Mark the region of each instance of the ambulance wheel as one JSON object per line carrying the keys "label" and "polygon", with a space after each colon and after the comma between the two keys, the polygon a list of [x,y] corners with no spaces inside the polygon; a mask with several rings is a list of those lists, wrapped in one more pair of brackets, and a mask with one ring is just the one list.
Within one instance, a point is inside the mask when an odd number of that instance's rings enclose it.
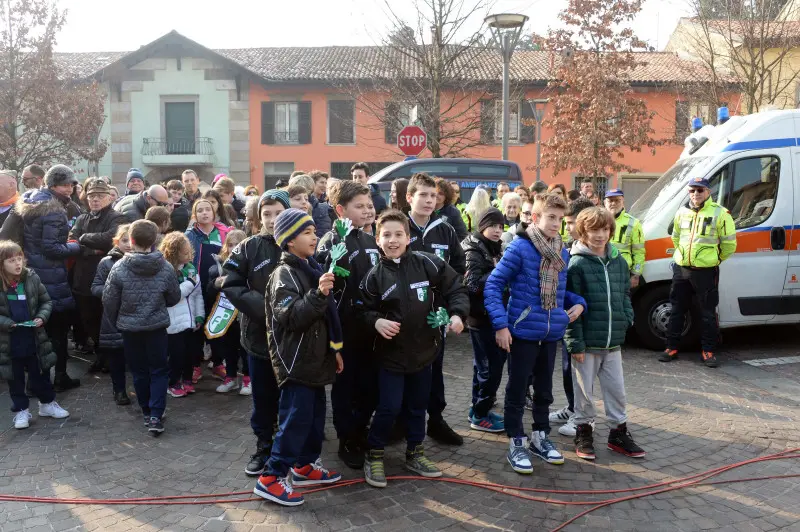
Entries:
{"label": "ambulance wheel", "polygon": [[[651,288],[637,298],[635,302],[635,330],[642,344],[649,349],[660,351],[665,349],[671,306],[669,300],[670,284],[662,284]],[[699,330],[700,318],[697,310],[693,308],[686,316],[682,338],[681,348],[692,347],[699,342]]]}

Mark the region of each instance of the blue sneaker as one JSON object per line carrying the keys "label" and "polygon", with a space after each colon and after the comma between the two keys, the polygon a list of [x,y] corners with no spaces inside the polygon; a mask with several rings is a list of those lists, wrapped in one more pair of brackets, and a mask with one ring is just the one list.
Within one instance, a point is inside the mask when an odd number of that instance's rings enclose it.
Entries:
{"label": "blue sneaker", "polygon": [[480,418],[471,413],[470,420],[470,427],[475,430],[494,433],[504,432],[505,429],[504,424],[504,420],[498,415],[490,411],[486,417]]}
{"label": "blue sneaker", "polygon": [[533,468],[529,454],[527,438],[523,437],[518,438],[511,438],[507,455],[507,460],[515,472],[522,474],[530,474],[533,472]]}
{"label": "blue sneaker", "polygon": [[543,431],[533,431],[531,435],[530,448],[530,453],[549,463],[559,465],[564,463],[563,455],[557,451],[554,445],[549,439],[548,435]]}
{"label": "blue sneaker", "polygon": [[296,506],[304,503],[304,499],[302,495],[294,492],[288,477],[280,477],[272,475],[263,475],[258,480],[254,490],[255,495],[283,506]]}

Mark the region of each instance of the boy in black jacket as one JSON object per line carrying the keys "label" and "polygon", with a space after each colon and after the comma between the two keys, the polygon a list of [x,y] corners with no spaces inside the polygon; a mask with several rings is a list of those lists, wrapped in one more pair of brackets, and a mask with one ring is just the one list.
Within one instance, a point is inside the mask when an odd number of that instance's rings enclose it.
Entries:
{"label": "boy in black jacket", "polygon": [[[452,226],[447,223],[445,218],[433,218],[438,193],[435,180],[426,173],[417,173],[412,176],[407,189],[407,200],[410,206],[408,217],[410,232],[410,243],[408,247],[413,251],[421,251],[431,253],[448,263],[458,274],[463,276],[465,272],[465,256],[456,233]],[[463,445],[463,438],[452,429],[442,417],[446,404],[443,371],[443,357],[445,346],[444,339],[439,345],[439,351],[433,364],[432,373],[431,394],[427,410],[429,417],[427,434],[441,444]]]}
{"label": "boy in black jacket", "polygon": [[257,447],[245,469],[245,473],[250,476],[260,476],[270,455],[278,412],[279,390],[272,367],[266,341],[267,337],[265,299],[269,277],[279,262],[282,253],[273,236],[275,219],[280,213],[289,208],[289,197],[285,191],[275,189],[266,191],[259,199],[258,210],[261,221],[261,233],[245,240],[236,247],[223,265],[223,272],[226,277],[223,286],[223,292],[241,313],[241,344],[248,354],[248,367],[250,375],[253,406],[250,422],[253,431],[257,438]]}
{"label": "boy in black jacket", "polygon": [[331,265],[331,247],[344,242],[348,251],[336,264],[350,271],[347,277],[336,276],[333,293],[343,330],[344,347],[341,353],[344,361],[344,371],[337,376],[331,392],[333,419],[339,441],[338,455],[347,466],[360,470],[363,466],[365,432],[376,401],[377,392],[375,385],[377,379],[376,368],[372,360],[373,335],[363,335],[353,317],[353,302],[359,298],[359,284],[371,268],[379,261],[380,253],[374,237],[360,230],[368,221],[371,199],[369,189],[357,181],[342,181],[332,187],[330,201],[340,220],[350,219],[353,228],[342,238],[335,228],[323,235],[318,245],[316,260],[327,272]]}
{"label": "boy in black jacket", "polygon": [[443,328],[428,321],[429,314],[444,306],[452,316],[447,327],[458,334],[464,329],[463,320],[469,312],[469,300],[460,276],[440,258],[424,252],[414,252],[409,249],[409,228],[406,216],[396,209],[383,212],[377,223],[378,243],[384,254],[378,265],[371,269],[362,283],[361,298],[356,303],[356,312],[362,323],[379,333],[373,352],[380,357],[379,382],[379,402],[370,428],[364,466],[365,480],[374,487],[387,486],[383,461],[384,450],[393,423],[404,402],[407,427],[406,468],[417,474],[428,477],[438,477],[442,474],[425,455],[423,446],[426,408],[430,395],[432,368],[443,339]]}
{"label": "boy in black jacket", "polygon": [[304,503],[302,495],[293,492],[292,486],[308,486],[333,483],[341,479],[340,474],[324,468],[320,459],[324,430],[326,401],[325,388],[343,368],[340,352],[342,348],[341,328],[333,299],[330,295],[334,282],[333,273],[325,273],[313,257],[317,242],[313,220],[306,212],[296,209],[287,209],[275,219],[275,241],[284,251],[279,264],[270,277],[267,292],[266,315],[268,326],[267,338],[273,368],[280,388],[278,432],[275,436],[267,465],[254,490],[256,495],[285,506],[295,506]]}

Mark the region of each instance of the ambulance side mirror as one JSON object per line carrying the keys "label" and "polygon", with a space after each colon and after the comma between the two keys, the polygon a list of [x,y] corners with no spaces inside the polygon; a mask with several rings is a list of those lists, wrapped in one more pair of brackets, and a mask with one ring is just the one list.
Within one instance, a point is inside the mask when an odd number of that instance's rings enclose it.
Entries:
{"label": "ambulance side mirror", "polygon": [[671,235],[672,235],[674,227],[674,220],[670,222],[670,223],[668,226],[668,234]]}

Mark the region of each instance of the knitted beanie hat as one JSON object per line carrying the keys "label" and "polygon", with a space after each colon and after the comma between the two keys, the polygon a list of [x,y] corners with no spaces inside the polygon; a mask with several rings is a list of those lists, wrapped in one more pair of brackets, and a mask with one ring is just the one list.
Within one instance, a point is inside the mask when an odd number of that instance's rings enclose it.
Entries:
{"label": "knitted beanie hat", "polygon": [[499,209],[493,208],[489,208],[481,217],[479,221],[478,225],[479,233],[488,228],[495,225],[504,225],[504,219],[503,215]]}
{"label": "knitted beanie hat", "polygon": [[131,179],[137,178],[143,181],[144,181],[144,177],[142,173],[139,169],[135,168],[131,168],[128,172],[126,178],[126,187]]}
{"label": "knitted beanie hat", "polygon": [[60,164],[56,164],[48,169],[44,177],[45,185],[49,188],[61,185],[69,184],[73,185],[78,183],[73,170],[68,166]]}
{"label": "knitted beanie hat", "polygon": [[272,199],[277,201],[281,203],[287,210],[290,206],[290,202],[288,194],[285,190],[276,189],[268,190],[261,195],[259,199],[258,208],[259,214],[263,203],[267,199]]}
{"label": "knitted beanie hat", "polygon": [[315,225],[311,216],[307,213],[298,209],[290,208],[280,213],[276,218],[274,224],[274,238],[279,247],[283,249],[287,249],[287,244],[304,231],[307,227]]}

